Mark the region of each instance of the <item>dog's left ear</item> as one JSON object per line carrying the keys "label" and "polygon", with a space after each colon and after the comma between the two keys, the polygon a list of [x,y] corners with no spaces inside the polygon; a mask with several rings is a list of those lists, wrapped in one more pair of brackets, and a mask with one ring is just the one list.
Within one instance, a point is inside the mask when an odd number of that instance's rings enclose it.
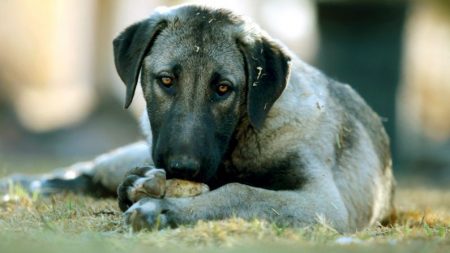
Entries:
{"label": "dog's left ear", "polygon": [[142,63],[143,60],[160,31],[166,26],[166,21],[158,15],[154,14],[150,18],[134,24],[129,27],[113,40],[113,46],[116,69],[120,77],[126,86],[126,95],[125,108],[128,108],[133,99]]}
{"label": "dog's left ear", "polygon": [[255,129],[260,129],[262,126],[269,110],[285,89],[289,78],[290,68],[290,58],[278,44],[270,40],[264,36],[249,43],[241,43],[241,50],[244,56],[247,73],[247,84],[248,88],[247,101],[247,110],[250,122]]}

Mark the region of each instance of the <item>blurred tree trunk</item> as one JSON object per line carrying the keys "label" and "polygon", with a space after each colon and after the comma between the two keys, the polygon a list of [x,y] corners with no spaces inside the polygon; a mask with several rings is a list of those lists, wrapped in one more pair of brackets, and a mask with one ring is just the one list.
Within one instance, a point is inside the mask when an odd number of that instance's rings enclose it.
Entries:
{"label": "blurred tree trunk", "polygon": [[411,164],[420,166],[422,171],[428,169],[435,174],[436,170],[430,169],[447,169],[446,175],[450,175],[450,57],[450,2],[444,1],[416,1],[409,13],[405,36],[405,52],[402,84],[398,97],[398,108],[399,116],[398,120],[399,144],[402,159]]}
{"label": "blurred tree trunk", "polygon": [[1,53],[0,64],[0,77],[4,99],[8,99],[13,106],[22,124],[32,131],[49,131],[70,125],[79,122],[85,118],[94,106],[94,95],[92,91],[92,69],[93,45],[92,34],[94,5],[91,0],[68,1],[60,1],[56,0],[40,1],[22,0],[24,1],[0,1],[0,15],[3,19],[0,23],[0,49]]}

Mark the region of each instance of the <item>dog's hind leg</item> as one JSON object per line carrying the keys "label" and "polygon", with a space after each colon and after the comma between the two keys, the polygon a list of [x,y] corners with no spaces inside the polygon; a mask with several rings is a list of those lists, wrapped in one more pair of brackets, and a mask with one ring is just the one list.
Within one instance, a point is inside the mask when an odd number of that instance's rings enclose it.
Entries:
{"label": "dog's hind leg", "polygon": [[68,167],[57,169],[47,174],[35,176],[25,175],[14,175],[0,180],[0,193],[7,193],[11,184],[15,185],[19,185],[29,192],[38,192],[44,195],[48,195],[64,191],[101,196],[115,195],[118,187],[127,171],[136,167],[152,165],[153,163],[150,154],[150,149],[146,141],[141,141],[117,149],[101,155],[90,161],[78,163]]}

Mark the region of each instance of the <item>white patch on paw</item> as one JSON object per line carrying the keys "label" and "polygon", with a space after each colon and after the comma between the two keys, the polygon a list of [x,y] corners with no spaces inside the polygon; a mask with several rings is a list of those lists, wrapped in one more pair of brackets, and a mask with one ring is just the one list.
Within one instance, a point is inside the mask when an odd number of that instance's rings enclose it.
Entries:
{"label": "white patch on paw", "polygon": [[149,176],[155,177],[153,176],[159,173],[162,173],[160,174],[165,175],[165,171],[162,169],[152,169],[148,171],[143,175],[146,177],[151,177]]}
{"label": "white patch on paw", "polygon": [[146,174],[146,177],[143,177],[136,180],[133,184],[133,188],[139,188],[143,187],[143,184],[149,180],[153,179],[154,177],[154,175],[148,176]]}
{"label": "white patch on paw", "polygon": [[143,213],[147,213],[154,212],[155,209],[156,211],[157,206],[154,202],[150,201],[149,202],[143,203],[144,204],[137,203],[140,204],[140,207]]}
{"label": "white patch on paw", "polygon": [[126,212],[127,213],[131,213],[137,209],[140,209],[140,212],[143,213],[149,213],[154,211],[157,207],[157,206],[154,202],[150,201],[142,203],[141,201],[139,202],[137,202],[130,207]]}
{"label": "white patch on paw", "polygon": [[144,183],[148,181],[149,180],[151,180],[155,177],[143,177],[138,179],[132,184],[132,185],[128,187],[127,192],[129,198],[132,202],[136,202],[137,201],[141,198],[145,191],[144,190]]}

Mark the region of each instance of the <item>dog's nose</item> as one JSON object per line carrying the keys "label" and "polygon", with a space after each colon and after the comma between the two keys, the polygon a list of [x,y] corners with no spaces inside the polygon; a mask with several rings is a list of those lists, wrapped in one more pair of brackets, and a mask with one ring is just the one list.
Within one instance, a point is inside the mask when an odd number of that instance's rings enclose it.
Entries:
{"label": "dog's nose", "polygon": [[175,178],[184,179],[192,179],[196,177],[200,169],[200,163],[196,159],[186,156],[178,156],[176,157],[170,158],[168,162],[168,167],[167,169],[171,177]]}

